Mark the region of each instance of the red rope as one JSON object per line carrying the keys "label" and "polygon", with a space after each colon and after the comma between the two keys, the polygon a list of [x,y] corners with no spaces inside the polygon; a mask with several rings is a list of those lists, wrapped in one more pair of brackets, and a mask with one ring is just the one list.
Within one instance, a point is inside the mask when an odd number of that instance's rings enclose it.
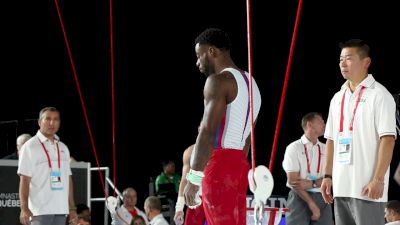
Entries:
{"label": "red rope", "polygon": [[269,167],[269,169],[272,173],[276,151],[277,144],[280,128],[282,117],[284,104],[287,88],[289,77],[292,61],[295,43],[296,38],[298,29],[301,11],[302,5],[302,0],[299,0],[296,18],[294,29],[292,36],[292,38],[289,55],[286,70],[284,84],[281,97],[280,105],[279,109],[277,122],[275,131],[273,144]]}
{"label": "red rope", "polygon": [[252,25],[251,10],[251,4],[250,0],[247,0],[247,30],[248,50],[248,54],[249,76],[249,90],[250,112],[251,134],[251,150],[252,164],[252,168],[254,171],[256,165],[255,158],[256,158],[255,151],[255,142],[254,127],[254,123],[253,102],[253,96],[252,83],[253,65],[252,60],[253,62],[252,53],[252,30],[251,23]]}
{"label": "red rope", "polygon": [[[89,134],[90,139],[92,146],[92,148],[98,168],[100,168],[97,153],[95,146],[93,137],[88,118],[86,109],[82,95],[82,94],[75,66],[70,48],[66,32],[64,26],[64,22],[63,22],[60,10],[58,3],[58,0],[55,0],[55,3],[60,23],[63,34],[66,47],[71,65],[76,85],[78,91],[81,104],[86,124]],[[101,172],[100,169],[98,170],[103,189],[105,197],[106,196],[108,196],[105,190],[105,186],[103,177]]]}
{"label": "red rope", "polygon": [[111,92],[112,100],[112,144],[113,164],[113,171],[114,193],[113,195],[115,198],[116,194],[116,147],[115,138],[116,134],[115,129],[115,104],[114,83],[114,56],[113,35],[113,15],[112,0],[109,1],[110,15],[110,50],[111,70],[111,88],[112,94]]}

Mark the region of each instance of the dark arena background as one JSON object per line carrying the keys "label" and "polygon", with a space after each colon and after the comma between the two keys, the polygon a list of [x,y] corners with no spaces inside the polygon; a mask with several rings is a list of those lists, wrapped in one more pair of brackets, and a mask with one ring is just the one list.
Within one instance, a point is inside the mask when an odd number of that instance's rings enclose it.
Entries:
{"label": "dark arena background", "polygon": [[[98,158],[99,166],[110,168],[110,179],[116,182],[116,187],[121,191],[130,185],[138,191],[138,207],[143,209],[143,203],[149,192],[149,181],[162,171],[161,161],[167,158],[176,161],[177,172],[181,172],[183,151],[196,140],[197,130],[203,111],[203,97],[202,92],[205,78],[195,66],[194,38],[207,27],[219,27],[228,32],[233,42],[232,57],[238,66],[247,70],[248,64],[246,1],[229,0],[177,1],[112,1],[113,17],[114,86],[112,87],[110,43],[110,2],[103,0],[59,0],[58,2],[78,80],[75,79],[60,23],[55,2],[51,0],[23,1],[4,1],[0,8],[2,36],[1,49],[1,62],[0,158],[15,151],[15,139],[21,133],[36,134],[38,113],[44,106],[56,106],[61,112],[62,123],[58,133],[62,141],[67,144],[73,157],[78,161],[90,162],[92,168],[98,167],[94,151]],[[275,181],[274,195],[285,197],[290,190],[285,186],[286,176],[282,168],[282,161],[286,146],[303,135],[300,122],[302,116],[311,111],[320,111],[326,120],[331,99],[344,81],[338,67],[340,50],[337,43],[353,38],[363,39],[370,45],[372,61],[370,73],[393,94],[400,94],[398,63],[400,51],[398,25],[400,17],[394,1],[338,1],[304,1],[302,8],[296,40],[274,163],[273,174]],[[298,1],[281,0],[277,1],[251,1],[253,59],[253,74],[262,93],[262,106],[255,130],[256,163],[268,166],[271,158],[271,152],[295,20]],[[399,142],[397,141],[391,165],[389,199],[398,199],[400,188],[391,177],[399,162]],[[92,202],[92,224],[103,224],[104,203]],[[98,173],[92,172],[91,197],[104,197]],[[95,146],[91,142],[77,85],[78,81]],[[115,164],[113,160],[113,101],[112,90],[114,90],[115,134]]]}

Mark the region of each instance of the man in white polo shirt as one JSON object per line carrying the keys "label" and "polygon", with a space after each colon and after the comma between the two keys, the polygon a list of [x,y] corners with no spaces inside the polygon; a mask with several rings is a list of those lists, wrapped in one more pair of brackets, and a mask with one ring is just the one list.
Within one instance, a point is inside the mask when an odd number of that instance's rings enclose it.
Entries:
{"label": "man in white polo shirt", "polygon": [[290,210],[286,215],[286,225],[333,225],[332,209],[330,205],[325,203],[320,192],[320,186],[324,175],[325,159],[325,145],[317,139],[324,134],[325,124],[321,114],[316,112],[311,112],[303,116],[301,123],[304,133],[300,139],[293,142],[287,147],[282,165],[287,175],[288,180],[287,185],[291,190],[288,195],[287,206]]}
{"label": "man in white polo shirt", "polygon": [[[340,44],[341,51],[339,65],[343,77],[347,80],[331,100],[328,118],[325,131],[327,156],[326,161],[325,177],[322,182],[321,191],[326,203],[332,203],[335,197],[335,217],[336,225],[384,225],[384,207],[387,200],[389,177],[389,166],[392,158],[396,135],[395,104],[393,97],[384,86],[377,82],[372,75],[367,73],[371,62],[369,55],[369,46],[361,40],[353,39]],[[333,187],[333,196],[330,188]]]}
{"label": "man in white polo shirt", "polygon": [[161,212],[162,211],[162,207],[161,202],[159,198],[155,196],[150,196],[146,198],[144,205],[144,209],[147,217],[150,221],[150,225],[169,225],[169,224]]}
{"label": "man in white polo shirt", "polygon": [[112,222],[111,225],[130,225],[132,222],[134,217],[136,216],[140,216],[144,219],[146,224],[148,224],[148,220],[144,212],[140,210],[140,209],[136,207],[137,201],[137,193],[135,189],[131,187],[129,187],[124,190],[122,194],[123,198],[123,205],[119,207],[114,210],[110,211],[111,213]]}
{"label": "man in white polo shirt", "polygon": [[60,113],[55,107],[47,107],[40,110],[38,123],[40,128],[36,135],[27,141],[22,147],[19,160],[18,173],[20,177],[19,192],[21,213],[20,214],[20,222],[24,225],[65,225],[67,216],[69,214],[70,224],[77,224],[77,216],[73,193],[72,176],[70,165],[70,154],[66,145],[62,143],[56,134],[60,126]]}

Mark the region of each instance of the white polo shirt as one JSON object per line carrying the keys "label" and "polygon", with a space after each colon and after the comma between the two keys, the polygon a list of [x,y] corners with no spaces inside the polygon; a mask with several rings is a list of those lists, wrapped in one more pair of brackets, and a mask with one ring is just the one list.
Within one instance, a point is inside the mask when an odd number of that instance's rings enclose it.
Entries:
{"label": "white polo shirt", "polygon": [[[39,130],[36,135],[26,142],[23,146],[20,154],[17,174],[31,177],[31,181],[29,187],[29,198],[28,206],[34,216],[53,214],[69,214],[69,205],[68,201],[69,191],[69,176],[72,175],[69,162],[70,158],[70,154],[68,148],[64,143],[60,142],[58,136],[56,136],[56,140],[52,144]],[[53,171],[58,171],[58,164],[57,143],[60,150],[60,163],[61,181],[63,185],[63,190],[51,190],[50,179],[50,174],[51,170],[48,164],[48,159],[40,142],[42,142],[49,154],[51,165]]]}
{"label": "white polo shirt", "polygon": [[[348,87],[348,80],[343,84],[341,90],[335,94],[331,101],[328,117],[325,130],[325,137],[334,141],[333,181],[333,191],[334,197],[349,197],[378,202],[386,202],[388,189],[389,177],[389,170],[386,172],[384,182],[385,184],[383,197],[376,200],[371,199],[366,196],[361,195],[363,187],[367,185],[373,178],[377,162],[380,138],[386,135],[391,135],[396,137],[395,104],[393,97],[386,88],[376,81],[370,73],[356,88],[353,94]],[[344,93],[345,95],[343,114],[343,132],[348,133],[351,118],[362,86],[365,87],[363,91],[354,117],[352,137],[352,152],[350,164],[342,164],[337,161],[338,153],[338,144],[341,108],[341,103]]]}
{"label": "white polo shirt", "polygon": [[[111,225],[122,225],[131,224],[133,218],[131,214],[127,208],[123,205],[122,206],[118,208],[115,212],[115,214],[111,214],[112,220],[112,221]],[[136,209],[138,215],[142,217],[145,221],[146,224],[149,224],[149,222],[145,213],[136,207],[135,206],[135,211]]]}
{"label": "white polo shirt", "polygon": [[[307,139],[304,134],[300,139],[295,141],[288,145],[285,152],[284,159],[282,165],[286,173],[291,172],[299,172],[302,179],[309,179],[310,175],[315,177],[316,179],[324,177],[325,171],[325,160],[326,156],[325,151],[325,144],[324,144],[318,140],[318,141],[315,145]],[[320,188],[313,188],[312,192],[320,192]],[[307,155],[309,159],[310,170],[310,174],[308,171]],[[287,181],[286,186],[292,188]],[[319,169],[317,168],[319,163]],[[321,157],[319,157],[320,155],[321,152]]]}
{"label": "white polo shirt", "polygon": [[169,225],[169,224],[166,220],[161,213],[160,214],[152,218],[151,222],[150,220],[150,225]]}

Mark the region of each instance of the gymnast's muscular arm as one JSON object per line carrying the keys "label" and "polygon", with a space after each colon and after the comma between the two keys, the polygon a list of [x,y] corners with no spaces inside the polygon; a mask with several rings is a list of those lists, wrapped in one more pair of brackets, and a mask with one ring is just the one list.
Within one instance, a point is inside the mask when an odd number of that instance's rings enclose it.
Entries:
{"label": "gymnast's muscular arm", "polygon": [[184,194],[184,189],[187,183],[186,176],[186,175],[189,171],[190,167],[190,159],[194,145],[191,145],[184,151],[182,160],[183,164],[182,171],[182,178],[180,183],[179,188],[178,196],[183,196]]}
{"label": "gymnast's muscular arm", "polygon": [[[196,142],[193,160],[191,167],[191,169],[198,171],[203,171],[212,153],[218,128],[226,111],[227,104],[231,101],[232,79],[234,79],[231,74],[221,73],[223,74],[218,74],[209,76],[204,87],[204,110],[202,122]],[[236,80],[234,84],[236,88]]]}
{"label": "gymnast's muscular arm", "polygon": [[180,225],[184,224],[184,203],[185,205],[184,196],[184,187],[185,189],[187,183],[186,176],[190,169],[190,159],[194,145],[195,144],[193,144],[184,151],[183,156],[182,178],[180,182],[179,188],[178,197],[175,207],[175,213],[174,218],[175,224]]}
{"label": "gymnast's muscular arm", "polygon": [[[212,153],[218,127],[225,113],[228,102],[229,103],[236,97],[237,91],[237,85],[233,76],[228,71],[223,73],[209,76],[204,87],[204,103],[205,105],[202,122],[193,152],[193,159],[191,162],[190,169],[198,171],[203,171]],[[197,192],[198,194],[199,187],[188,181],[184,191],[187,206],[193,206],[197,205],[197,201],[195,199]]]}

